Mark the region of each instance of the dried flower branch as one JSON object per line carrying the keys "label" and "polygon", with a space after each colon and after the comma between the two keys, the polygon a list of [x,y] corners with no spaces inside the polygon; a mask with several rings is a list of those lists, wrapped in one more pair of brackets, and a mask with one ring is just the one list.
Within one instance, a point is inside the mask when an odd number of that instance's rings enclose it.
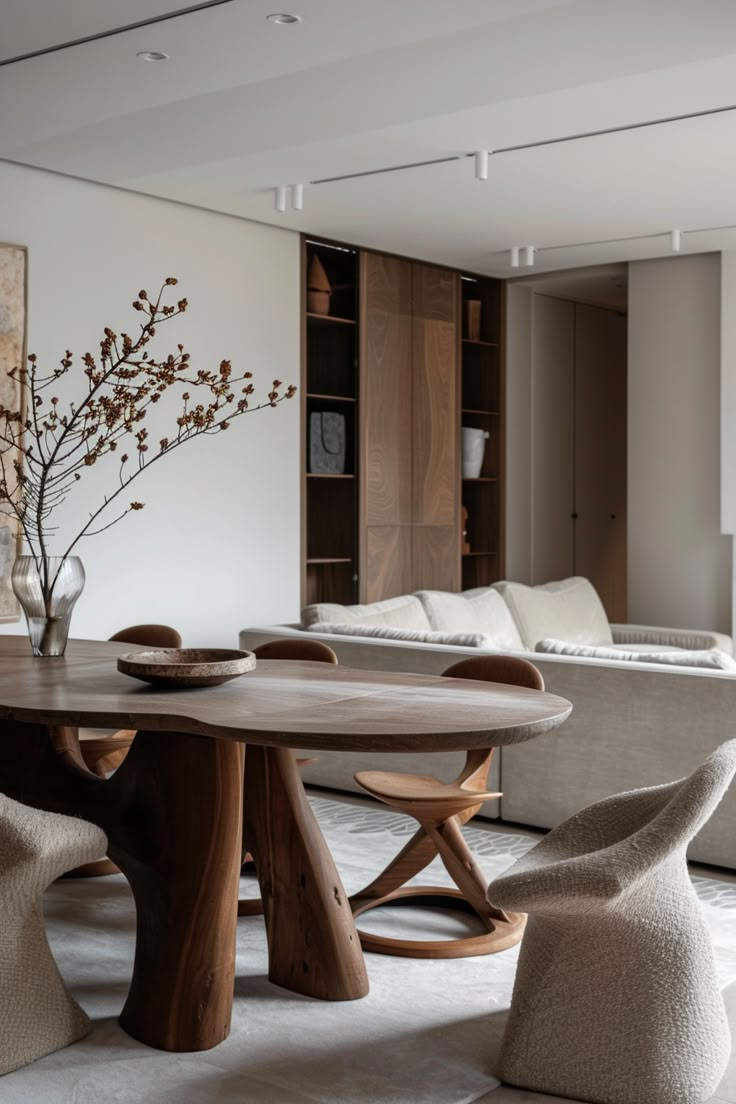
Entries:
{"label": "dried flower branch", "polygon": [[[49,544],[57,528],[52,524],[54,512],[90,467],[125,444],[128,449],[119,456],[117,487],[89,514],[89,519],[67,545],[62,558],[68,557],[83,537],[94,535],[111,527],[132,511],[143,509],[143,502],[132,501],[110,521],[97,527],[102,514],[148,467],[192,438],[227,430],[234,419],[246,413],[275,405],[295,395],[296,387],[274,380],[264,401],[251,402],[255,390],[251,372],[234,375],[230,361],[224,359],[216,370],[194,369],[182,344],[162,359],[153,358],[147,348],[158,327],[185,312],[189,303],[182,297],[174,304],[163,302],[166,291],[178,282],[169,276],[153,301],[143,289],[131,305],[144,316],[137,338],[105,328],[97,358],[87,351],[81,359],[88,390],[78,405],[71,401],[65,409],[56,393],[45,394],[73,368],[73,354],[67,349],[57,368],[42,377],[35,354],[28,356],[28,366],[11,370],[10,375],[20,383],[21,409],[13,410],[0,405],[0,511],[16,517],[37,567],[45,593],[53,590],[54,581],[45,574]],[[181,396],[182,405],[169,435],[152,444],[144,422],[148,412],[171,388],[186,386]]]}

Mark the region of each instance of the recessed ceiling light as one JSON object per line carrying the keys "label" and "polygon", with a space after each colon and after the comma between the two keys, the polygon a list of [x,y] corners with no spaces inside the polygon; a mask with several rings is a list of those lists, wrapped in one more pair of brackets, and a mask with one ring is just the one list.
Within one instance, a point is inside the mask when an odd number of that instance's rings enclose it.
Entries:
{"label": "recessed ceiling light", "polygon": [[266,17],[268,21],[278,24],[293,24],[301,22],[301,17],[297,15],[285,13],[273,13]]}
{"label": "recessed ceiling light", "polygon": [[167,60],[170,56],[165,53],[156,51],[141,51],[136,54],[137,58],[144,61],[153,62]]}

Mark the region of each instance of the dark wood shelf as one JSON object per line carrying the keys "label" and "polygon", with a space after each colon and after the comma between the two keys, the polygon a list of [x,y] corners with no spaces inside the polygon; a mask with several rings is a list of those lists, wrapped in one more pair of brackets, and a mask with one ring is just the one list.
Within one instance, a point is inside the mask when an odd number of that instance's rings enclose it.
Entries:
{"label": "dark wood shelf", "polygon": [[461,409],[463,414],[476,414],[490,416],[500,416],[499,411],[495,410],[478,409],[465,407]]}
{"label": "dark wood shelf", "polygon": [[497,482],[497,477],[482,477],[463,477],[463,482],[479,483],[484,482],[493,483]]}
{"label": "dark wood shelf", "polygon": [[355,475],[350,473],[315,473],[307,472],[305,476],[309,479],[355,479]]}
{"label": "dark wood shelf", "polygon": [[356,403],[357,399],[354,397],[339,395],[325,393],[307,392],[305,398],[312,399],[326,400],[338,402]]}
{"label": "dark wood shelf", "polygon": [[492,348],[498,348],[498,342],[491,342],[487,341],[477,340],[466,338],[462,338],[462,342],[463,344],[480,346]]}
{"label": "dark wood shelf", "polygon": [[306,562],[310,565],[331,564],[344,564],[353,562],[351,558],[345,558],[335,557],[333,558],[308,558]]}
{"label": "dark wood shelf", "polygon": [[307,319],[321,323],[329,324],[330,323],[350,325],[357,325],[357,320],[328,315],[322,315],[309,312],[306,312]]}

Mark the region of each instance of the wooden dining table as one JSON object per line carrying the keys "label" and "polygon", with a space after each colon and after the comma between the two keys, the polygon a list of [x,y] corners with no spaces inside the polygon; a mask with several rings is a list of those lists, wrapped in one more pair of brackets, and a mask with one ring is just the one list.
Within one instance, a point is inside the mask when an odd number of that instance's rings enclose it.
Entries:
{"label": "wooden dining table", "polygon": [[[511,686],[436,676],[350,669],[317,662],[259,660],[253,672],[216,687],[171,690],[151,687],[118,672],[116,661],[132,645],[97,641],[70,641],[64,657],[34,658],[26,637],[4,636],[0,638],[0,792],[36,807],[83,818],[100,826],[108,836],[108,853],[130,883],[136,903],[137,933],[132,979],[119,1022],[130,1035],[155,1048],[174,1051],[203,1051],[221,1042],[229,1033],[233,999],[238,891],[243,839],[256,861],[268,939],[270,981],[295,992],[326,1000],[354,1000],[369,992],[366,968],[347,896],[301,783],[292,748],[337,751],[413,752],[428,753],[505,745],[537,737],[559,726],[572,710],[569,702],[555,695]],[[135,729],[138,733],[123,764],[105,780],[87,770],[79,749],[78,726]]]}

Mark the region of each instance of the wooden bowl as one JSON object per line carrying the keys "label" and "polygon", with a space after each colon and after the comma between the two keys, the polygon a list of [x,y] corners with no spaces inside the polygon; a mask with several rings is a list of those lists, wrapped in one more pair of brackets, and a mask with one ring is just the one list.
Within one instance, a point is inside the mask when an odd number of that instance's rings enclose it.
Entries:
{"label": "wooden bowl", "polygon": [[234,649],[175,649],[171,648],[132,652],[118,657],[117,666],[120,672],[155,686],[179,689],[217,685],[238,677],[256,667],[256,656],[251,652]]}

